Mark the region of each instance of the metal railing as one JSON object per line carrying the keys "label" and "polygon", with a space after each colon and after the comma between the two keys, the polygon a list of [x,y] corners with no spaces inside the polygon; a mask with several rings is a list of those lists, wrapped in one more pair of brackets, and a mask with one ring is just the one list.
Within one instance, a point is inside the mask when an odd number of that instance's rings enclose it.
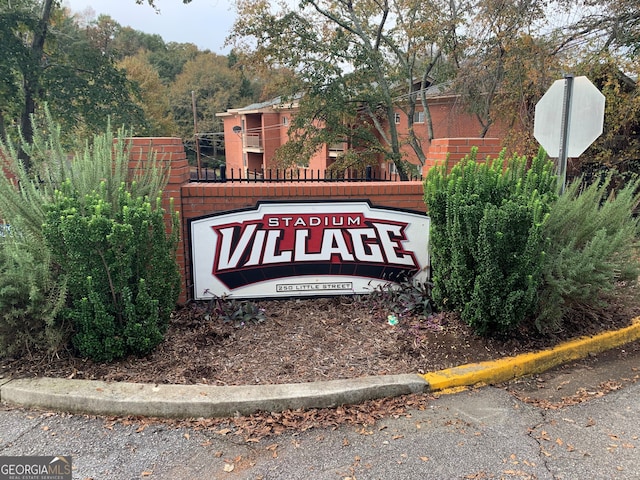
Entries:
{"label": "metal railing", "polygon": [[244,134],[243,137],[243,147],[246,148],[263,148],[262,146],[262,142],[261,138],[259,134]]}
{"label": "metal railing", "polygon": [[[199,176],[197,171],[191,171],[191,181],[214,183],[237,182],[259,183],[280,182],[336,182],[401,181],[399,175],[381,171],[372,167],[367,167],[361,170],[349,169],[343,171],[325,170],[316,170],[303,168],[299,169],[227,169],[224,165],[217,169],[202,168]],[[422,180],[422,175],[413,175],[408,180]]]}

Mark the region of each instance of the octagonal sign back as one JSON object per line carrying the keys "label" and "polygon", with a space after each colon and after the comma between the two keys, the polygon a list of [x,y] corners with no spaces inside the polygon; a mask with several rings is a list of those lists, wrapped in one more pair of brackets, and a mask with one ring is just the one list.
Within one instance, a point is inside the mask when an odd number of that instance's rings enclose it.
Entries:
{"label": "octagonal sign back", "polygon": [[[603,132],[605,97],[590,81],[587,77],[581,76],[573,79],[573,84],[568,121],[567,148],[567,157],[578,158]],[[556,80],[536,105],[535,113],[534,136],[546,151],[550,157],[558,157],[560,148],[563,108],[565,85],[566,80]]]}

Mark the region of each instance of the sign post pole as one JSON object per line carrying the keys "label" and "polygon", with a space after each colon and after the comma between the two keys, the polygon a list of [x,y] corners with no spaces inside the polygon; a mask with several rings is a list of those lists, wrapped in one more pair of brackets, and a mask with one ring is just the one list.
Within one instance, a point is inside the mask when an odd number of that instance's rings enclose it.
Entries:
{"label": "sign post pole", "polygon": [[560,145],[558,161],[558,174],[560,178],[560,194],[564,193],[566,182],[567,161],[568,139],[568,135],[570,119],[574,75],[566,75],[564,81],[563,109],[562,114],[560,140]]}

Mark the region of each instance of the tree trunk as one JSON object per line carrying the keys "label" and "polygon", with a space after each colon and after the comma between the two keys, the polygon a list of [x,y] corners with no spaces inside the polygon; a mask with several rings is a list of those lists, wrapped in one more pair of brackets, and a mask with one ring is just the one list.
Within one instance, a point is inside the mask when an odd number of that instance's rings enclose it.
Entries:
{"label": "tree trunk", "polygon": [[[24,139],[27,143],[31,143],[33,139],[33,130],[31,120],[36,108],[36,100],[39,95],[41,66],[47,32],[53,6],[53,0],[45,0],[42,9],[42,15],[34,32],[31,46],[32,68],[24,70],[23,91],[25,100],[20,125]],[[31,166],[31,161],[28,155],[21,148],[19,155],[27,171]]]}
{"label": "tree trunk", "polygon": [[0,142],[6,142],[7,138],[6,137],[6,132],[4,124],[4,115],[2,111],[0,109]]}

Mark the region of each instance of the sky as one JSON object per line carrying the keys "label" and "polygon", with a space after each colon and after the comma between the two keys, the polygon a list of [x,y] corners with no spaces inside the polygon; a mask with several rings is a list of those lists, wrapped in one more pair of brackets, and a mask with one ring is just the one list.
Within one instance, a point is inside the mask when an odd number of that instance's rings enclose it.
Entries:
{"label": "sky", "polygon": [[81,13],[90,7],[95,13],[95,17],[101,14],[108,14],[122,26],[128,26],[134,29],[150,34],[159,34],[165,42],[193,43],[201,50],[210,50],[215,53],[222,54],[228,53],[230,49],[224,46],[224,42],[234,22],[235,14],[232,1],[226,0],[193,0],[188,4],[183,4],[182,0],[154,0],[159,13],[146,3],[139,5],[133,0],[63,0],[63,4],[70,8],[73,13]]}

